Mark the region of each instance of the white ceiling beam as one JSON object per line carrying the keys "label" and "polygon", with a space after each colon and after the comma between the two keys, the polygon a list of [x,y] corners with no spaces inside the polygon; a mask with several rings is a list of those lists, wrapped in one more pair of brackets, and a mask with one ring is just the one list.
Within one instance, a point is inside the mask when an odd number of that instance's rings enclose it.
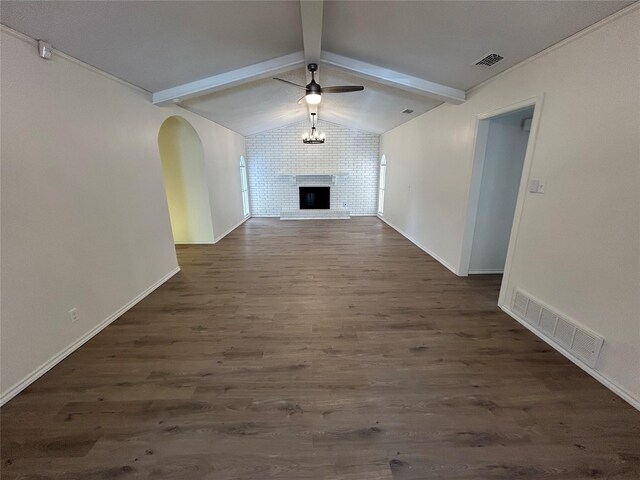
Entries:
{"label": "white ceiling beam", "polygon": [[305,57],[303,52],[296,52],[287,55],[202,79],[153,93],[152,98],[152,104],[160,106],[181,101],[222,90],[259,79],[271,77],[304,65]]}
{"label": "white ceiling beam", "polygon": [[300,0],[301,10],[302,27],[304,50],[305,60],[307,64],[312,63],[320,64],[321,55],[321,45],[323,17],[323,0]]}
{"label": "white ceiling beam", "polygon": [[412,76],[333,53],[324,51],[320,57],[323,63],[383,84],[443,101],[454,104],[462,104],[466,99],[466,93],[462,90],[443,85]]}
{"label": "white ceiling beam", "polygon": [[[305,66],[311,63],[319,64],[321,56],[321,47],[323,16],[323,0],[300,0],[301,15],[305,62]],[[315,113],[318,117],[319,105],[311,105],[307,104],[308,115],[311,122],[311,113]],[[316,81],[319,81],[319,72],[316,72]],[[311,79],[307,72],[309,82]]]}

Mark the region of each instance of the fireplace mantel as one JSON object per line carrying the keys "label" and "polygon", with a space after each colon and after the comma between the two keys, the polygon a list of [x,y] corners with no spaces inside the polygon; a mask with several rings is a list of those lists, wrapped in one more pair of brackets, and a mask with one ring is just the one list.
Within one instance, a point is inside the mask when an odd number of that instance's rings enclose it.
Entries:
{"label": "fireplace mantel", "polygon": [[280,179],[292,185],[311,186],[329,186],[336,185],[339,178],[344,178],[349,177],[347,173],[339,172],[341,173],[288,173],[279,175]]}

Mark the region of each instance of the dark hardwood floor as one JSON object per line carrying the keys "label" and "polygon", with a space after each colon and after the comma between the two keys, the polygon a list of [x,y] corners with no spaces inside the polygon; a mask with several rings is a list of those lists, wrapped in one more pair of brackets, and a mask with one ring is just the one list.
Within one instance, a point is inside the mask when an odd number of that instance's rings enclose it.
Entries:
{"label": "dark hardwood floor", "polygon": [[356,218],[350,221],[281,221],[273,219],[252,219],[215,246],[178,247],[181,272],[1,409],[2,479],[256,479],[398,480],[421,479],[640,479],[640,414],[496,308],[499,276],[458,278],[376,218]]}

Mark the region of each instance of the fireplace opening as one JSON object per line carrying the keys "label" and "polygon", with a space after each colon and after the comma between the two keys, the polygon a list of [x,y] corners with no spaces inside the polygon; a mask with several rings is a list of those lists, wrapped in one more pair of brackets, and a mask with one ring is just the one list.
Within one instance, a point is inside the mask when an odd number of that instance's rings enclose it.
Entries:
{"label": "fireplace opening", "polygon": [[330,187],[299,187],[299,193],[300,209],[330,209]]}

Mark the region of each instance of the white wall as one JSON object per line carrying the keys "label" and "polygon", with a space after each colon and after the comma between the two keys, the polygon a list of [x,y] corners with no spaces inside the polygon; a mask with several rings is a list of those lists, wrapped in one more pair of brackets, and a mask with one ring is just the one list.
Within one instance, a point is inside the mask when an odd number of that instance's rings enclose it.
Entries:
{"label": "white wall", "polygon": [[245,154],[245,140],[243,136],[211,121],[182,109],[177,109],[179,115],[187,119],[197,132],[203,144],[205,156],[205,164],[210,200],[213,223],[214,241],[219,241],[228,233],[246,220],[243,213],[240,173],[240,157]]}
{"label": "white wall", "polygon": [[301,137],[302,133],[309,130],[309,121],[303,121],[278,129],[251,136],[246,138],[248,176],[251,211],[253,216],[278,216],[282,211],[299,210],[298,186],[289,179],[282,178],[282,175],[299,174],[316,175],[344,173],[349,175],[338,179],[337,185],[331,186],[331,208],[345,208],[350,210],[352,215],[374,215],[377,208],[377,183],[379,156],[379,135],[348,128],[319,120],[318,130],[327,134],[326,143],[321,145],[307,145],[302,143]]}
{"label": "white wall", "polygon": [[458,106],[443,105],[383,135],[381,151],[388,159],[385,217],[453,268],[459,265],[471,173],[476,117],[544,94],[529,177],[547,179],[546,194],[525,194],[511,257],[511,271],[505,285],[505,305],[509,304],[514,288],[519,287],[606,338],[595,375],[624,396],[640,405],[640,145],[640,63],[637,56],[640,43],[640,11],[637,4],[621,14],[519,66],[470,92],[466,103]]}
{"label": "white wall", "polygon": [[[243,220],[237,159],[244,149],[244,137],[177,107],[161,108],[151,106],[148,95],[57,53],[49,62],[39,58],[34,43],[18,38],[3,28],[0,37],[2,55],[0,85],[1,157],[1,384],[2,400],[8,399],[140,296],[176,271],[177,266],[164,190],[158,148],[158,131],[163,121],[172,114],[181,114],[194,126],[203,142],[214,222],[214,234],[219,235]],[[71,323],[67,311],[77,306],[79,321]]]}
{"label": "white wall", "polygon": [[501,273],[504,269],[511,230],[529,135],[521,126],[524,119],[533,117],[533,109],[521,111],[485,121],[489,122],[478,204],[469,268],[469,273]]}

